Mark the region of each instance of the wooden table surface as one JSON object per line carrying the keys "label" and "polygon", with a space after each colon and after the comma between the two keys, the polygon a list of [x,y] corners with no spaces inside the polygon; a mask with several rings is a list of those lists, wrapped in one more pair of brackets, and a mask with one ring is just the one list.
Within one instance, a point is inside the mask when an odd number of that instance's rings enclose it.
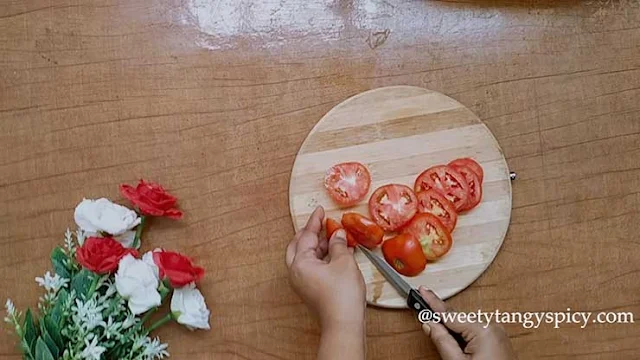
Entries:
{"label": "wooden table surface", "polygon": [[[293,234],[287,196],[290,173],[296,151],[311,128],[330,108],[352,95],[375,87],[402,84],[426,87],[449,95],[474,111],[494,133],[518,179],[513,185],[513,218],[504,245],[488,271],[469,288],[449,301],[458,309],[495,311],[630,311],[636,315],[636,324],[540,326],[537,330],[511,324],[506,327],[521,359],[630,359],[639,357],[640,255],[640,2],[627,0],[557,1],[445,1],[107,0],[0,0],[0,296],[11,296],[19,307],[34,306],[39,292],[33,280],[49,266],[47,255],[73,221],[73,207],[84,197],[106,197],[121,200],[116,186],[142,177],[160,182],[176,194],[186,215],[182,222],[154,221],[143,245],[174,248],[194,255],[209,272],[201,287],[212,311],[211,332],[190,333],[175,323],[158,331],[175,359],[313,359],[319,338],[318,325],[288,285],[283,250]],[[438,359],[410,313],[370,308],[367,313],[368,359]],[[0,334],[0,358],[18,359],[13,336]]]}

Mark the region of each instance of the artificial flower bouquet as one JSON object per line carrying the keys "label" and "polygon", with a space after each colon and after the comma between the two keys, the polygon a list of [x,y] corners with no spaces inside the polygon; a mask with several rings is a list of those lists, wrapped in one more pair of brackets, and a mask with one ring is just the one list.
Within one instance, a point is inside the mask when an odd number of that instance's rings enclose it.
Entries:
{"label": "artificial flower bouquet", "polygon": [[[75,209],[74,218],[79,229],[73,233],[67,229],[63,246],[55,248],[51,254],[53,274],[48,270],[43,277],[36,278],[36,282],[45,289],[45,293],[39,300],[37,314],[28,309],[23,316],[9,299],[6,303],[7,316],[5,320],[15,328],[24,359],[34,360],[109,359],[161,359],[169,356],[166,345],[149,335],[160,326],[173,320],[191,329],[209,329],[209,311],[195,283],[204,276],[204,269],[193,264],[188,257],[175,252],[158,249],[139,255],[140,241],[146,218],[152,217],[182,218],[182,212],[176,208],[176,198],[169,194],[159,185],[141,180],[137,186],[121,185],[120,192],[135,206],[135,211],[102,198],[97,200],[84,199]],[[170,297],[170,311],[153,322],[151,316]]]}

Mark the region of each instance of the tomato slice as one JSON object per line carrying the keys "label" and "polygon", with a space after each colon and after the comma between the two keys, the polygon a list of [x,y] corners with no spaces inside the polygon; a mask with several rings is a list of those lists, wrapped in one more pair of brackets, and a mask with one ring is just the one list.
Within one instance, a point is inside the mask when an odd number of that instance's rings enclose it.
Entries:
{"label": "tomato slice", "polygon": [[478,176],[470,167],[462,165],[455,165],[454,168],[464,176],[469,186],[469,195],[467,199],[467,203],[459,210],[464,211],[472,209],[480,203],[482,196],[482,187],[481,182]]}
{"label": "tomato slice", "polygon": [[414,187],[416,193],[430,189],[434,189],[438,191],[446,198],[452,202],[456,211],[460,211],[466,204],[469,191],[468,184],[464,176],[454,169],[446,165],[438,165],[430,168],[421,173],[416,180]]}
{"label": "tomato slice", "polygon": [[423,191],[417,194],[418,204],[418,212],[423,213],[430,213],[438,217],[449,232],[453,231],[456,225],[458,216],[452,203],[444,197],[444,196],[434,189],[428,189],[430,190]]}
{"label": "tomato slice", "polygon": [[343,214],[341,222],[346,231],[352,234],[356,242],[370,249],[373,249],[382,243],[384,235],[384,230],[374,222],[366,217],[357,213],[349,212],[344,214]]}
{"label": "tomato slice", "polygon": [[410,221],[417,212],[417,199],[412,189],[404,185],[394,184],[378,187],[372,195],[369,201],[369,211],[372,218],[380,227],[387,231],[394,231],[401,227]]}
{"label": "tomato slice", "polygon": [[448,164],[450,166],[455,168],[457,166],[466,166],[470,168],[478,177],[481,184],[483,181],[483,176],[484,174],[483,169],[480,164],[473,159],[471,158],[460,158],[452,161]]}
{"label": "tomato slice", "polygon": [[382,245],[382,252],[386,261],[399,273],[406,276],[413,276],[417,275],[423,271],[427,264],[427,260],[421,246],[420,242],[411,234],[401,234],[393,238],[386,240]]}
{"label": "tomato slice", "polygon": [[328,169],[325,175],[324,185],[333,200],[342,207],[346,207],[354,205],[364,199],[370,188],[371,178],[369,171],[363,164],[356,162],[348,162],[335,165]]}
{"label": "tomato slice", "polygon": [[452,239],[450,233],[442,223],[435,215],[428,213],[419,213],[414,218],[404,229],[402,233],[407,233],[413,235],[420,243],[427,260],[434,261],[443,256],[452,248]]}
{"label": "tomato slice", "polygon": [[[338,230],[339,229],[343,229],[342,225],[337,221],[331,218],[327,218],[326,223],[326,233],[327,239],[330,239],[334,232]],[[348,247],[355,247],[357,243],[352,235],[348,232],[346,234],[346,238]]]}

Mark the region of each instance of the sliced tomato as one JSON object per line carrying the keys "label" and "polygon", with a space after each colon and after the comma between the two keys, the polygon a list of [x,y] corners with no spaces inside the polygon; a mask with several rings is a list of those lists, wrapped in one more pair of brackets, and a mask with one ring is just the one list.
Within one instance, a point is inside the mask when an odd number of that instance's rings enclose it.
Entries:
{"label": "sliced tomato", "polygon": [[384,241],[382,245],[382,252],[386,261],[399,273],[406,276],[415,276],[422,272],[425,268],[427,263],[427,259],[418,240],[411,234],[405,233]]}
{"label": "sliced tomato", "polygon": [[342,207],[346,207],[354,205],[364,199],[370,188],[371,178],[369,171],[363,164],[356,162],[348,162],[335,165],[328,169],[325,175],[324,185],[333,200]]}
{"label": "sliced tomato", "polygon": [[481,182],[478,176],[470,167],[462,165],[455,165],[454,168],[464,176],[469,186],[469,195],[467,201],[465,205],[460,211],[466,211],[472,209],[480,203],[482,196],[482,187]]}
{"label": "sliced tomato", "polygon": [[370,249],[374,248],[381,244],[384,236],[384,230],[374,222],[365,216],[352,212],[343,214],[341,222],[346,231],[352,234],[356,242]]}
{"label": "sliced tomato", "polygon": [[[326,233],[327,239],[330,239],[334,232],[338,230],[339,229],[343,229],[342,225],[337,221],[333,219],[329,218],[327,218],[326,223]],[[348,232],[346,232],[346,238],[348,247],[355,247],[357,243],[352,235]]]}
{"label": "sliced tomato", "polygon": [[443,256],[452,248],[452,239],[450,233],[442,223],[435,215],[428,213],[419,213],[414,218],[403,230],[403,233],[407,233],[413,235],[420,243],[427,260],[434,261]]}
{"label": "sliced tomato", "polygon": [[416,180],[414,187],[416,193],[430,189],[434,189],[438,191],[447,199],[452,202],[456,211],[460,211],[466,204],[469,190],[468,184],[464,176],[454,169],[446,165],[438,165],[430,168],[421,173]]}
{"label": "sliced tomato", "polygon": [[444,196],[434,189],[428,189],[430,190],[423,191],[417,194],[418,204],[418,212],[423,213],[430,213],[438,217],[449,232],[453,231],[456,225],[458,216],[452,203],[444,197]]}
{"label": "sliced tomato", "polygon": [[390,184],[377,188],[370,198],[369,203],[369,211],[372,218],[380,227],[387,231],[394,231],[401,227],[410,221],[417,212],[417,199],[412,189],[404,185],[396,184]]}
{"label": "sliced tomato", "polygon": [[470,168],[478,177],[481,184],[483,182],[483,178],[484,172],[482,166],[472,158],[460,158],[452,161],[447,165],[454,167],[457,166],[466,166]]}

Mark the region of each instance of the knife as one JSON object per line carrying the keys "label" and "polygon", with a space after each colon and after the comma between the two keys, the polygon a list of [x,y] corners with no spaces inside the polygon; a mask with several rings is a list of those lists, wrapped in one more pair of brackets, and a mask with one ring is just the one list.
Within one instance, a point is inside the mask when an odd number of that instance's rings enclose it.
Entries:
{"label": "knife", "polygon": [[[407,299],[407,304],[409,308],[414,310],[416,315],[423,311],[428,311],[433,313],[432,309],[422,297],[416,289],[414,289],[390,266],[384,260],[362,245],[358,244],[357,246],[383,275],[388,282],[398,291],[398,293]],[[447,329],[464,351],[466,346],[466,342],[461,334],[456,333],[447,327]],[[433,319],[433,315],[429,318]]]}

